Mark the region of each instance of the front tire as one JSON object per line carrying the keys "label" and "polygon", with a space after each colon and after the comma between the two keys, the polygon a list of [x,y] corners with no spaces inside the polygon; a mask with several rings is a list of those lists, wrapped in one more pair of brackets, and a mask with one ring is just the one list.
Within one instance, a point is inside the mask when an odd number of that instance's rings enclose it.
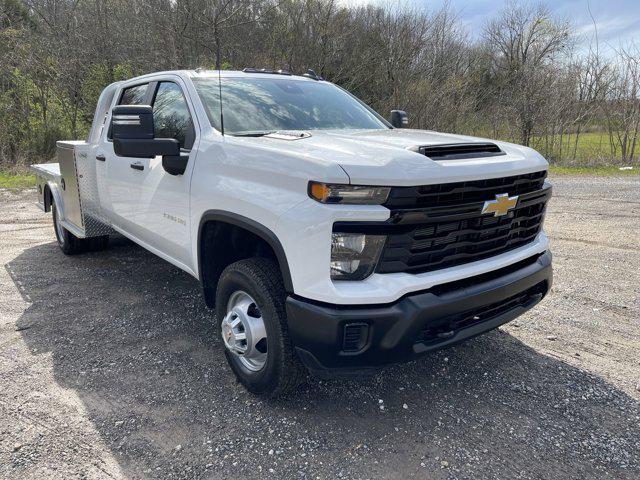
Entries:
{"label": "front tire", "polygon": [[223,340],[222,344],[229,364],[237,379],[252,393],[269,397],[275,397],[290,391],[299,384],[304,375],[304,368],[300,363],[288,335],[285,307],[286,296],[280,271],[273,260],[262,258],[252,258],[232,263],[222,272],[216,292],[216,314],[219,330]]}

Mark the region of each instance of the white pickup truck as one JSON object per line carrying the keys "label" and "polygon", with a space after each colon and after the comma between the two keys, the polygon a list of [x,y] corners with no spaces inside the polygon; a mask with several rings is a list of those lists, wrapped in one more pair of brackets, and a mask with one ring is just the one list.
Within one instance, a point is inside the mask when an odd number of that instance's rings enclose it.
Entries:
{"label": "white pickup truck", "polygon": [[510,321],[540,301],[550,289],[552,280],[551,256],[542,226],[551,187],[546,179],[547,161],[533,149],[508,143],[406,128],[406,114],[393,110],[390,123],[349,93],[310,72],[299,77],[282,71],[247,69],[240,71],[177,71],[154,73],[109,85],[101,94],[87,141],[58,142],[58,163],[32,166],[38,177],[39,206],[52,212],[56,238],[66,255],[107,247],[109,234],[117,232],[200,280],[207,305],[214,309],[227,359],[239,381],[256,394],[276,396],[294,387],[307,369],[319,375],[358,375],[391,363],[403,362],[475,336]]}

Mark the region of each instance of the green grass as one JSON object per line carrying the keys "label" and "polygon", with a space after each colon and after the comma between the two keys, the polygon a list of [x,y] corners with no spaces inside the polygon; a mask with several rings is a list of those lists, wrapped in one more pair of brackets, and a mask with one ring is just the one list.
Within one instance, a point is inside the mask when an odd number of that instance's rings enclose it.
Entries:
{"label": "green grass", "polygon": [[640,167],[634,166],[633,170],[619,170],[619,167],[610,166],[604,167],[559,166],[551,165],[548,172],[552,175],[561,176],[631,176],[635,175],[636,176],[640,175]]}
{"label": "green grass", "polygon": [[573,134],[566,134],[561,137],[558,135],[545,139],[545,137],[532,137],[531,146],[542,153],[548,158],[558,160],[560,163],[590,166],[599,164],[602,165],[617,163],[614,159],[620,155],[620,150],[612,154],[609,135],[605,132],[587,132],[579,134],[577,146],[575,144],[576,136]]}
{"label": "green grass", "polygon": [[24,188],[31,187],[35,186],[35,175],[31,174],[11,174],[0,172],[0,188]]}

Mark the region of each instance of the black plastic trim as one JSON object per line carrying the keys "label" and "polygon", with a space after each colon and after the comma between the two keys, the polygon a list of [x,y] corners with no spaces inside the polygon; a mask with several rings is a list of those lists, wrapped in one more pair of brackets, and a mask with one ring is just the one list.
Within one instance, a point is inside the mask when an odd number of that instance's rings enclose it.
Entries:
{"label": "black plastic trim", "polygon": [[467,159],[481,158],[506,155],[506,152],[502,151],[496,144],[487,142],[475,142],[471,143],[466,143],[446,144],[423,146],[418,149],[420,153],[435,161]]}
{"label": "black plastic trim", "polygon": [[[516,270],[509,270],[499,277],[479,276],[474,284],[472,277],[467,284],[454,285],[460,288],[446,289],[436,288],[408,295],[391,304],[377,305],[334,305],[315,302],[292,296],[287,299],[287,318],[290,337],[303,363],[315,373],[348,374],[366,371],[390,364],[405,362],[431,351],[447,347],[474,337],[512,320],[539,302],[552,286],[552,257],[549,250]],[[369,340],[365,348],[356,354],[345,354],[342,350],[344,325],[362,321],[370,326]],[[426,329],[447,329],[449,325],[456,325],[454,332],[426,342],[420,341],[420,334]],[[496,311],[496,315],[471,324],[460,324],[458,317],[465,317],[475,312]],[[523,302],[509,307],[511,301],[520,295],[524,297]],[[506,310],[500,310],[501,304],[509,306]]]}
{"label": "black plastic trim", "polygon": [[267,74],[271,74],[288,76],[292,76],[292,73],[289,72],[285,70],[278,70],[262,68],[260,69],[252,67],[246,67],[241,71],[245,73]]}
{"label": "black plastic trim", "polygon": [[427,208],[441,208],[445,209],[459,205],[494,199],[496,194],[507,193],[511,196],[516,195],[520,196],[543,188],[547,174],[546,170],[538,170],[530,173],[494,178],[413,186],[392,187],[388,198],[384,205],[391,210],[407,210]]}
{"label": "black plastic trim", "polygon": [[219,221],[228,223],[245,229],[263,239],[274,251],[279,264],[286,292],[293,293],[293,284],[288,263],[284,249],[277,236],[267,227],[253,220],[238,214],[231,212],[219,210],[208,210],[202,216],[199,224],[198,237],[198,257],[199,277],[202,281],[202,267],[201,262],[202,254],[201,250],[202,228],[205,223],[209,221]]}
{"label": "black plastic trim", "polygon": [[144,104],[152,106],[155,99],[155,97],[160,81],[151,81],[153,82],[149,82],[148,88],[145,94]]}

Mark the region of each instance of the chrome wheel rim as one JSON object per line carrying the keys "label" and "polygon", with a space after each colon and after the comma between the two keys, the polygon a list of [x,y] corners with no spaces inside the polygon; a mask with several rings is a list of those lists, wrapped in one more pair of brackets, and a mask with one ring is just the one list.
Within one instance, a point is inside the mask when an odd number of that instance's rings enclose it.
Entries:
{"label": "chrome wheel rim", "polygon": [[267,334],[261,311],[253,298],[244,291],[236,291],[230,296],[227,306],[227,313],[221,322],[221,333],[225,346],[230,353],[237,357],[241,364],[249,371],[256,372],[263,368],[267,360]]}

